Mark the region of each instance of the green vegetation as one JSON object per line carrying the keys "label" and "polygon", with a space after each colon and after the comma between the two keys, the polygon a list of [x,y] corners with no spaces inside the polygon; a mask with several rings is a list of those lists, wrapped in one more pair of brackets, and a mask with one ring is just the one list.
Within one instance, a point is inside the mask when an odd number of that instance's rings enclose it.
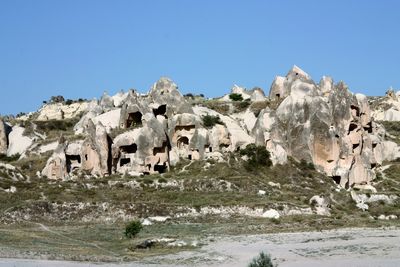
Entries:
{"label": "green vegetation", "polygon": [[229,98],[233,101],[243,101],[243,98],[241,94],[233,93],[229,95]]}
{"label": "green vegetation", "polygon": [[252,260],[252,262],[247,266],[250,267],[274,267],[274,266],[269,255],[263,252],[261,252],[257,257]]}
{"label": "green vegetation", "polygon": [[381,121],[378,123],[380,123],[384,126],[385,130],[389,133],[390,136],[387,136],[389,140],[396,142],[399,146],[400,144],[400,122],[398,121]]}
{"label": "green vegetation", "polygon": [[136,236],[143,228],[143,227],[140,221],[134,220],[136,221],[131,221],[130,223],[126,225],[125,230],[125,236],[128,238],[132,238]]}
{"label": "green vegetation", "polygon": [[221,102],[217,100],[208,100],[203,102],[200,104],[208,108],[216,111],[224,115],[228,115],[228,114],[230,110],[230,106],[227,104]]}
{"label": "green vegetation", "polygon": [[224,123],[221,121],[219,116],[215,116],[207,114],[208,115],[202,116],[202,119],[204,127],[209,128],[211,128],[217,124],[219,124],[223,125]]}
{"label": "green vegetation", "polygon": [[7,162],[12,162],[17,161],[20,157],[21,155],[18,153],[11,156],[7,156],[6,154],[0,154],[0,161]]}
{"label": "green vegetation", "polygon": [[234,101],[235,112],[242,112],[246,110],[251,104],[250,99],[246,99],[245,101],[235,102]]}
{"label": "green vegetation", "polygon": [[248,144],[245,149],[240,150],[240,154],[243,156],[247,156],[248,158],[245,165],[244,165],[246,169],[250,171],[254,171],[261,167],[269,167],[272,165],[272,161],[270,159],[270,154],[264,146],[257,146],[254,144]]}

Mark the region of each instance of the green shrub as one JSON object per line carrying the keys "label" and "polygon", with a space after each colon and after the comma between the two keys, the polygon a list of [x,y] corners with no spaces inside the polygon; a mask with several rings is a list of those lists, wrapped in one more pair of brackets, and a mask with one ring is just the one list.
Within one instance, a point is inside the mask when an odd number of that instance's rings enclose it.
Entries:
{"label": "green shrub", "polygon": [[143,227],[140,221],[135,220],[126,225],[125,230],[125,236],[128,238],[132,238],[136,236],[142,229]]}
{"label": "green shrub", "polygon": [[231,107],[227,104],[224,104],[219,101],[213,100],[208,100],[204,101],[203,105],[208,108],[216,111],[219,113],[226,115],[229,114],[230,108]]}
{"label": "green shrub", "polygon": [[249,263],[248,267],[274,267],[274,266],[269,255],[263,252],[261,252],[258,256],[254,258],[250,264]]}
{"label": "green shrub", "polygon": [[315,170],[315,167],[313,163],[311,162],[307,162],[306,160],[302,159],[300,162],[300,169],[303,170]]}
{"label": "green shrub", "polygon": [[247,170],[254,170],[260,167],[264,166],[268,167],[272,165],[272,161],[270,159],[270,154],[264,146],[257,146],[254,144],[248,144],[245,149],[240,150],[240,154],[243,156],[247,156],[249,158],[248,159],[244,165]]}
{"label": "green shrub", "polygon": [[208,115],[208,114],[204,116],[202,116],[202,118],[204,127],[208,128],[212,128],[214,125],[219,124],[223,125],[223,122],[221,121],[219,116]]}
{"label": "green shrub", "polygon": [[66,100],[65,104],[68,105],[70,105],[74,103],[74,101],[70,99]]}
{"label": "green shrub", "polygon": [[0,161],[6,162],[10,162],[17,161],[20,157],[21,155],[18,153],[11,156],[7,156],[6,154],[0,154]]}
{"label": "green shrub", "polygon": [[229,98],[233,101],[242,101],[243,99],[242,95],[240,94],[233,93],[229,95]]}
{"label": "green shrub", "polygon": [[249,107],[251,103],[250,103],[249,99],[247,99],[244,101],[234,103],[235,109],[236,107],[236,112],[240,112],[244,111]]}

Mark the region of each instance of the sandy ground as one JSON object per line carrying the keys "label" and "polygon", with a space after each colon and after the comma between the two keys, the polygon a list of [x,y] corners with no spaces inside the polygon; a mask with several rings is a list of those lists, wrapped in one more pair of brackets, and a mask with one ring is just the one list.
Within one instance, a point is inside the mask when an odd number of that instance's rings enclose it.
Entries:
{"label": "sandy ground", "polygon": [[265,251],[271,254],[274,261],[281,267],[310,267],[319,266],[334,267],[338,266],[343,267],[349,266],[354,267],[394,267],[400,266],[400,229],[343,229],[331,231],[271,234],[251,236],[219,237],[209,240],[208,244],[196,251],[189,251],[167,256],[150,258],[140,263],[104,264],[56,261],[5,259],[0,259],[0,267],[9,266],[21,267],[52,266],[80,267],[99,266],[169,267],[174,266],[195,266],[244,267],[261,251]]}

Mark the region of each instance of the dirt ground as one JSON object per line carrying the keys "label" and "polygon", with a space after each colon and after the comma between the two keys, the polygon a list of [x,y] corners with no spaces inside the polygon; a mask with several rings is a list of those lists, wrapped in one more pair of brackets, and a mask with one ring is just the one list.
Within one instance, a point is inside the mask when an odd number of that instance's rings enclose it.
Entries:
{"label": "dirt ground", "polygon": [[188,266],[195,266],[244,267],[250,262],[252,258],[262,251],[268,252],[279,267],[325,266],[329,267],[344,266],[361,267],[376,266],[389,267],[400,266],[400,229],[395,228],[377,229],[358,229],[344,229],[315,232],[284,233],[259,235],[215,237],[205,241],[205,245],[198,250],[180,252],[176,254],[147,258],[139,262],[123,263],[119,264],[102,263],[104,264],[81,262],[35,260],[0,259],[0,267],[11,266],[19,267],[54,266],[78,267],[109,266],[157,267]]}

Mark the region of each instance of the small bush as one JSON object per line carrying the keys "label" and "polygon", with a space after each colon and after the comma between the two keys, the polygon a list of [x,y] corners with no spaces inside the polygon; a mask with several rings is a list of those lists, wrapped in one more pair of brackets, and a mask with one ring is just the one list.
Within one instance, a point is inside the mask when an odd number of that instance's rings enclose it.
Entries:
{"label": "small bush", "polygon": [[236,111],[236,112],[240,112],[244,111],[249,107],[251,103],[246,98],[246,101],[243,101],[234,103],[234,104]]}
{"label": "small bush", "polygon": [[229,114],[230,108],[231,107],[227,104],[224,104],[219,101],[213,100],[208,100],[204,101],[203,105],[208,108],[216,111],[219,113],[226,115]]}
{"label": "small bush", "polygon": [[194,99],[194,95],[192,93],[188,93],[183,96],[189,98]]}
{"label": "small bush", "polygon": [[6,154],[0,154],[0,161],[6,162],[10,162],[17,161],[20,157],[21,155],[18,153],[11,156],[7,156]]}
{"label": "small bush", "polygon": [[303,170],[315,170],[315,167],[313,163],[309,162],[305,161],[307,160],[302,159],[300,162],[300,169]]}
{"label": "small bush", "polygon": [[135,220],[135,221],[130,222],[125,228],[125,236],[128,238],[132,238],[136,236],[142,229],[143,227],[140,221]]}
{"label": "small bush", "polygon": [[229,95],[229,98],[233,101],[242,101],[243,99],[242,95],[240,94],[233,93]]}
{"label": "small bush", "polygon": [[254,144],[248,144],[245,149],[240,150],[240,154],[243,156],[247,156],[249,158],[248,159],[244,165],[247,170],[254,170],[260,167],[264,166],[268,167],[272,165],[272,161],[270,159],[270,154],[264,146],[257,146]]}
{"label": "small bush", "polygon": [[50,100],[51,103],[61,103],[65,101],[64,97],[60,95],[56,96],[52,96]]}
{"label": "small bush", "polygon": [[207,128],[212,128],[214,125],[219,124],[223,125],[223,122],[221,121],[219,116],[215,116],[209,115],[208,114],[202,117],[203,123],[203,125]]}
{"label": "small bush", "polygon": [[250,264],[249,263],[248,267],[274,267],[274,266],[269,255],[263,252],[261,252],[258,256],[254,258]]}
{"label": "small bush", "polygon": [[65,104],[68,105],[70,105],[74,103],[74,101],[70,99],[66,100]]}

